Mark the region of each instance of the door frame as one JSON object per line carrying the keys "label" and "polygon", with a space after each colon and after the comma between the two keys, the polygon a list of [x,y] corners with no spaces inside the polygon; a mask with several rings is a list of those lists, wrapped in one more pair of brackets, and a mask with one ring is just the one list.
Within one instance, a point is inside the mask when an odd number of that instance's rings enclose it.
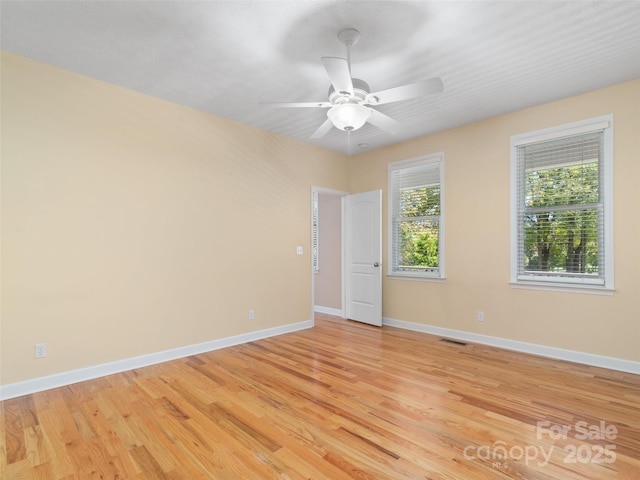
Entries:
{"label": "door frame", "polygon": [[340,314],[341,318],[346,318],[346,295],[345,272],[345,251],[346,237],[345,226],[346,218],[344,210],[344,197],[350,194],[349,192],[321,187],[316,186],[312,186],[310,197],[310,207],[311,212],[310,219],[310,255],[309,259],[311,274],[311,319],[313,319],[315,314],[315,274],[313,268],[313,255],[312,251],[313,239],[313,197],[315,193],[332,196],[341,197],[340,218],[341,230],[340,249],[341,293],[341,301]]}

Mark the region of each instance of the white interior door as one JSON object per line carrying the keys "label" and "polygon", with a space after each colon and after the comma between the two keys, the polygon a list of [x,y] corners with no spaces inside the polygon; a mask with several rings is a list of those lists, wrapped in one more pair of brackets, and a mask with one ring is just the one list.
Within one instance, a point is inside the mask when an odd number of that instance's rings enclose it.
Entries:
{"label": "white interior door", "polygon": [[345,210],[345,248],[346,318],[378,326],[382,326],[382,282],[381,249],[381,204],[382,194],[380,190],[344,196]]}

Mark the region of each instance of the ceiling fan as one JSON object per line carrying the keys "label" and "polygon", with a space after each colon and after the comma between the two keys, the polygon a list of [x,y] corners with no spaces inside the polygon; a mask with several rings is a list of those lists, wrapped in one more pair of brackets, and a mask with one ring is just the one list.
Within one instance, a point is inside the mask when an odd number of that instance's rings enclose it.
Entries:
{"label": "ceiling fan", "polygon": [[443,92],[443,84],[440,78],[436,78],[391,88],[372,93],[366,81],[351,77],[351,47],[359,41],[360,34],[356,29],[350,28],[338,32],[338,38],[347,48],[347,58],[331,57],[322,57],[321,60],[329,77],[331,84],[328,95],[328,101],[287,103],[283,102],[266,102],[262,105],[289,108],[327,108],[327,120],[311,135],[311,139],[321,138],[334,127],[349,133],[358,129],[368,122],[388,133],[395,134],[399,132],[402,126],[399,122],[375,109],[370,106],[380,105]]}

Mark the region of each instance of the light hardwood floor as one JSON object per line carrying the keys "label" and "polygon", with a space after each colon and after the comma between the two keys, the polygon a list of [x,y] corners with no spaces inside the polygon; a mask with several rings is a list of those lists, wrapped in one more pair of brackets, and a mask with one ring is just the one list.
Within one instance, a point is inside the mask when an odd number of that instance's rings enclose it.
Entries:
{"label": "light hardwood floor", "polygon": [[[315,328],[5,401],[0,404],[0,478],[5,479],[272,479],[566,479],[640,479],[640,376],[531,356],[473,344],[463,346],[446,343],[436,337],[389,327],[378,328],[317,314]],[[583,439],[586,430],[595,438]]]}

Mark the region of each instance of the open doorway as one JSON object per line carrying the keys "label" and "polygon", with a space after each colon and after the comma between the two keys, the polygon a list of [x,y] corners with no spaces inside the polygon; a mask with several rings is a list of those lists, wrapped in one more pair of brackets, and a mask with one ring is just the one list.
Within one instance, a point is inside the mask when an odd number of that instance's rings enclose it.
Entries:
{"label": "open doorway", "polygon": [[312,200],[314,207],[312,231],[313,243],[312,247],[313,263],[312,281],[313,291],[313,311],[316,312],[345,317],[343,278],[343,215],[342,198],[347,192],[312,187]]}

